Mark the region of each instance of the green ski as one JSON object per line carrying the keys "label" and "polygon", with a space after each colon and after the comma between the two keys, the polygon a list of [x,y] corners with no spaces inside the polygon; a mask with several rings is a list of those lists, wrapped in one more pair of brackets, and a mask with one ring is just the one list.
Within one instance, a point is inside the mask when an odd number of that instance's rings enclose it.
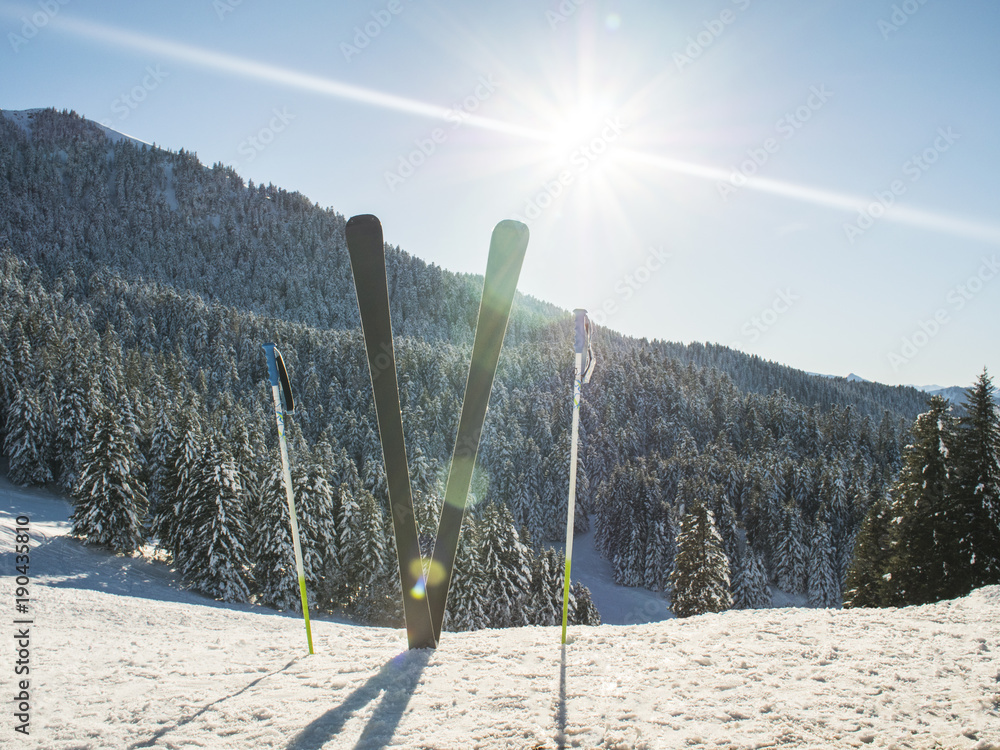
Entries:
{"label": "green ski", "polygon": [[505,220],[497,224],[492,235],[471,361],[460,420],[434,549],[428,574],[427,587],[435,641],[440,638],[454,564],[469,491],[487,408],[516,288],[528,241],[528,228],[521,222]]}

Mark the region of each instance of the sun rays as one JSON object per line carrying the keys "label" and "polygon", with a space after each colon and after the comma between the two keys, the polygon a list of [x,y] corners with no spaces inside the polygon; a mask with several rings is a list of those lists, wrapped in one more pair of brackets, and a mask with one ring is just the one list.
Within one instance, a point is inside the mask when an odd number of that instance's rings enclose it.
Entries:
{"label": "sun rays", "polygon": [[[521,143],[525,151],[505,163],[509,169],[534,163],[541,185],[559,176],[559,163],[576,170],[572,184],[565,184],[563,200],[576,190],[601,205],[612,207],[616,216],[623,213],[628,196],[617,195],[612,184],[629,184],[628,169],[654,169],[679,177],[719,183],[732,179],[731,170],[628,147],[628,128],[618,127],[614,138],[606,137],[615,130],[613,106],[582,84],[582,71],[575,90],[558,98],[571,98],[538,107],[536,125],[528,126],[476,113],[464,113],[462,126],[499,134]],[[51,21],[52,27],[64,33],[130,51],[154,54],[207,70],[431,120],[446,121],[455,116],[451,108],[243,57],[60,14]],[[851,220],[874,203],[871,196],[845,193],[759,176],[749,176],[740,188],[847,213]],[[885,221],[1000,245],[1000,226],[895,203],[879,212]],[[534,105],[529,95],[523,103],[526,108]],[[512,155],[520,147],[505,145]]]}

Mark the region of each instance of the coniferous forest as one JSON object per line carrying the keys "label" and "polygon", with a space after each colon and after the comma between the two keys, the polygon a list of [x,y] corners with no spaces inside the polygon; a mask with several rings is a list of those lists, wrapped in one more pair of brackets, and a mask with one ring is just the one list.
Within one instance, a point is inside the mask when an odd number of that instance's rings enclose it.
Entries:
{"label": "coniferous forest", "polygon": [[[341,215],[274,186],[253,185],[220,163],[206,168],[195,155],[106,138],[101,128],[69,112],[35,112],[28,127],[0,115],[0,440],[12,483],[58,483],[74,498],[76,535],[127,555],[142,549],[164,556],[190,586],[212,597],[294,609],[299,606],[263,344],[275,341],[285,358],[299,405],[288,432],[311,604],[324,611],[344,610],[369,623],[397,624],[401,610],[383,464]],[[576,529],[591,532],[620,584],[675,594],[676,613],[770,606],[772,586],[819,606],[841,606],[846,581],[850,605],[931,601],[1000,579],[997,420],[986,372],[960,419],[915,389],[813,376],[720,346],[638,340],[598,327],[593,344],[600,362],[582,402]],[[569,313],[529,297],[517,296],[483,436],[445,624],[450,630],[556,623],[561,616],[563,560],[547,546],[564,535],[569,464],[573,323]],[[397,247],[386,250],[403,418],[421,542],[430,552],[463,394],[482,281],[425,263]],[[586,587],[574,585],[573,622],[600,622]],[[936,543],[962,563],[940,562],[907,559]]]}

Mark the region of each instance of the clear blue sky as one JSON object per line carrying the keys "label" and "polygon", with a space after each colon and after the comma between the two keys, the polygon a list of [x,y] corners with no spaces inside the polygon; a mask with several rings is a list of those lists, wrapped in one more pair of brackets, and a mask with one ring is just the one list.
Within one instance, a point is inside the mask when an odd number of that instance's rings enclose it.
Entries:
{"label": "clear blue sky", "polygon": [[345,214],[376,213],[390,243],[451,270],[482,273],[491,227],[503,217],[524,217],[532,230],[520,290],[568,309],[587,307],[612,329],[653,339],[719,342],[808,371],[845,375],[850,372],[887,383],[969,385],[984,365],[1000,375],[1000,224],[996,165],[1000,164],[1000,7],[994,2],[823,0],[817,2],[598,0],[519,2],[384,0],[321,3],[220,0],[130,3],[43,0],[33,3],[0,3],[0,108],[64,107],[143,140],[235,166],[245,178],[296,190]]}

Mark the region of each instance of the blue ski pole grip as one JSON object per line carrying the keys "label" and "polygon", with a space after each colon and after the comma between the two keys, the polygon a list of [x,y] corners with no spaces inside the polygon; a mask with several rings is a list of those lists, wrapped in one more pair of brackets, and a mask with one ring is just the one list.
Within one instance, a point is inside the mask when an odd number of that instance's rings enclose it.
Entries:
{"label": "blue ski pole grip", "polygon": [[286,413],[290,414],[294,412],[294,401],[286,369],[280,352],[272,342],[262,345],[267,357],[269,379],[272,386],[280,386],[282,404]]}
{"label": "blue ski pole grip", "polygon": [[575,353],[582,354],[586,352],[588,347],[587,338],[588,340],[587,321],[587,311],[583,309],[574,309],[575,317]]}

